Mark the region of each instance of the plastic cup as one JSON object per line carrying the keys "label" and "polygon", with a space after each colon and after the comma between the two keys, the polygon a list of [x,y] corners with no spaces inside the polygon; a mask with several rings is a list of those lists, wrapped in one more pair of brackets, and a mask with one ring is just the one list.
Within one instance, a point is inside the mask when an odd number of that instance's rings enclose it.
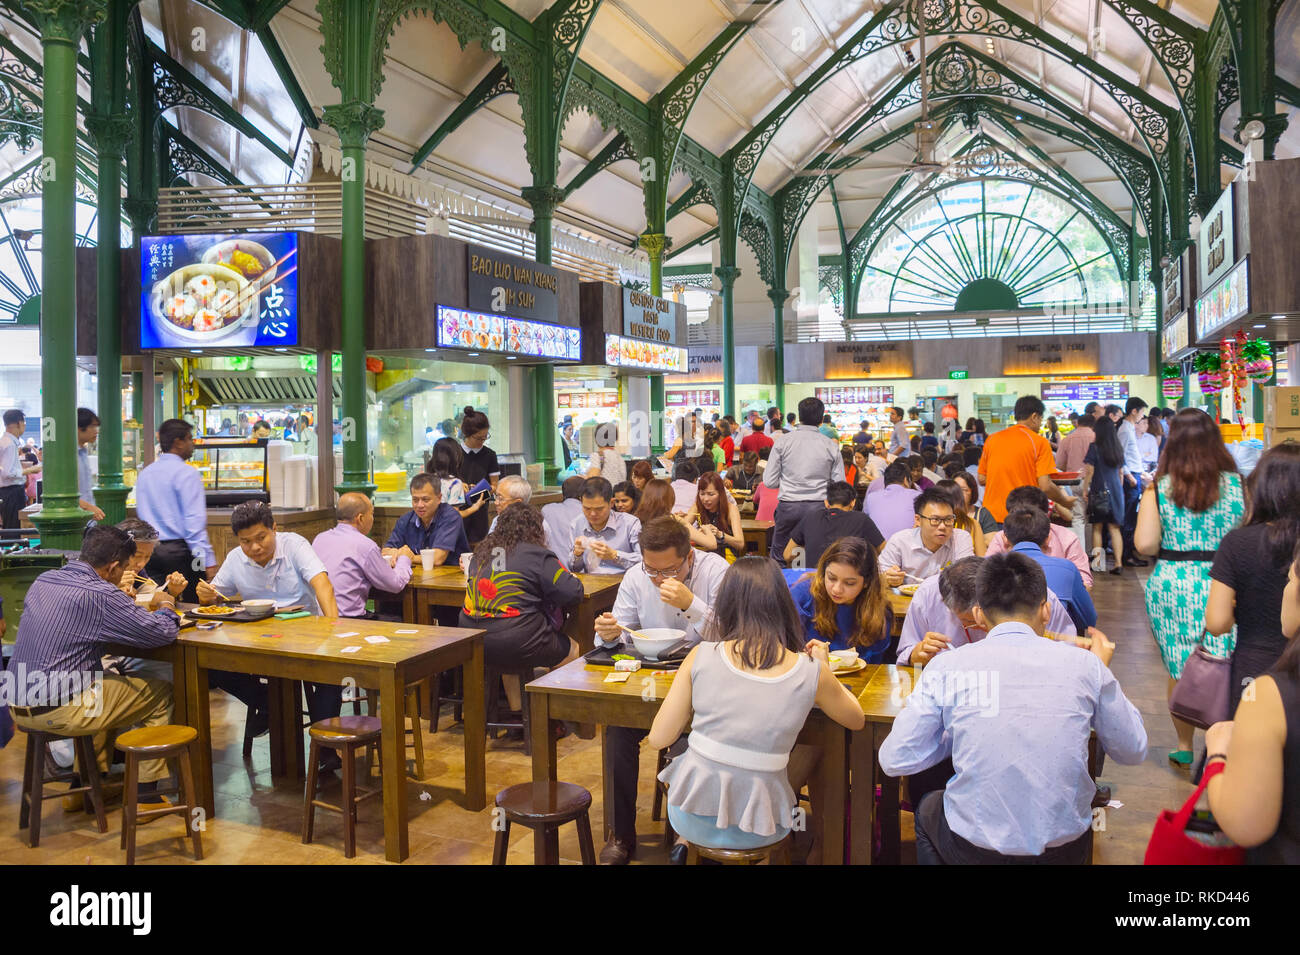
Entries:
{"label": "plastic cup", "polygon": [[431,571],[435,566],[435,550],[431,548],[429,549],[422,549],[420,552],[420,558],[422,566],[425,571]]}
{"label": "plastic cup", "polygon": [[468,572],[472,556],[472,552],[468,552],[466,553],[462,553],[459,557],[459,565],[462,573],[468,576]]}

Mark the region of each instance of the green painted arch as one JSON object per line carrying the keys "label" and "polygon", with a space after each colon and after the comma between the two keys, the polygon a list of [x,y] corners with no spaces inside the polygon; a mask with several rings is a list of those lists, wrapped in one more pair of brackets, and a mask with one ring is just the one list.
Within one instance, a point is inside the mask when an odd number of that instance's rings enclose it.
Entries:
{"label": "green painted arch", "polygon": [[979,278],[970,282],[959,292],[955,301],[954,310],[959,311],[992,310],[1005,310],[1019,308],[1019,301],[1014,289],[1004,282],[991,278]]}
{"label": "green painted arch", "polygon": [[[868,269],[890,278],[887,298],[888,310],[903,310],[957,308],[959,303],[999,301],[1007,304],[971,306],[976,307],[1009,307],[1012,298],[1018,307],[1045,297],[1045,293],[1073,280],[1080,295],[1062,301],[1088,302],[1088,283],[1083,271],[1104,258],[1114,261],[1113,253],[1104,252],[1083,260],[1061,235],[1080,216],[1104,244],[1107,239],[1083,209],[1040,184],[1018,180],[1003,180],[1026,186],[1024,201],[1019,212],[990,211],[987,187],[981,182],[979,209],[951,216],[939,197],[944,191],[973,184],[969,182],[952,183],[908,205],[915,210],[924,198],[933,202],[942,220],[914,234],[900,227],[897,231],[911,243],[892,268],[881,266],[875,252],[897,224],[897,219],[881,233],[852,281],[856,307]],[[1072,213],[1052,232],[1026,216],[1035,191],[1042,189]],[[1124,278],[1116,262],[1112,278],[1117,291],[1122,291]],[[1050,262],[1055,254],[1060,264],[1043,273],[1036,272],[1040,263]],[[903,297],[908,286],[930,293],[928,300],[919,294]]]}

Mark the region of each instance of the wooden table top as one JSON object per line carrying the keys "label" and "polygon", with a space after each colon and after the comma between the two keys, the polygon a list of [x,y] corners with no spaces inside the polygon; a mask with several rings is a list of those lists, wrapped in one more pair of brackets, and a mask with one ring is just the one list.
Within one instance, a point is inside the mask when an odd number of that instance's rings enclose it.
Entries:
{"label": "wooden table top", "polygon": [[774,527],[774,521],[762,521],[754,519],[748,519],[742,518],[741,523],[742,530],[766,530]]}
{"label": "wooden table top", "polygon": [[[528,691],[575,697],[604,697],[613,700],[632,698],[645,699],[645,678],[654,680],[655,692],[647,704],[657,706],[664,698],[672,684],[676,671],[642,669],[633,673],[625,683],[605,683],[605,677],[614,670],[610,667],[591,665],[580,659],[558,668],[528,684]],[[840,677],[840,682],[856,695],[869,722],[892,722],[918,678],[918,672],[911,667],[887,665],[867,665],[863,670]]]}
{"label": "wooden table top", "polygon": [[895,593],[892,588],[886,588],[886,597],[891,608],[896,616],[905,616],[909,608],[913,598],[909,595]]}
{"label": "wooden table top", "polygon": [[[226,623],[213,630],[184,630],[177,641],[186,645],[237,649],[271,656],[350,661],[370,666],[395,666],[463,641],[481,638],[485,631],[355,619],[333,619],[313,616],[291,620],[268,619],[249,623]],[[385,642],[367,642],[367,636],[384,636]],[[359,647],[355,652],[342,653],[347,647]]]}
{"label": "wooden table top", "polygon": [[[426,571],[418,563],[413,566],[410,586],[418,588],[464,592],[467,585],[466,577],[460,570],[458,565],[445,565]],[[583,583],[585,596],[590,597],[612,588],[616,589],[622,581],[622,575],[612,575],[579,573],[575,574]]]}

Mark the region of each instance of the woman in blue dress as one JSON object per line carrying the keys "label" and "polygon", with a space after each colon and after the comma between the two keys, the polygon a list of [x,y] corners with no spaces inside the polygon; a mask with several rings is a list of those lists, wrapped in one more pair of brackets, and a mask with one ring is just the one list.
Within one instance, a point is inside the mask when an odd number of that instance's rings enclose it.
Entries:
{"label": "woman in blue dress", "polygon": [[833,542],[824,552],[815,571],[788,570],[784,571],[808,641],[827,645],[829,650],[857,649],[860,658],[869,663],[883,663],[889,646],[892,620],[874,549],[861,537],[845,537]]}

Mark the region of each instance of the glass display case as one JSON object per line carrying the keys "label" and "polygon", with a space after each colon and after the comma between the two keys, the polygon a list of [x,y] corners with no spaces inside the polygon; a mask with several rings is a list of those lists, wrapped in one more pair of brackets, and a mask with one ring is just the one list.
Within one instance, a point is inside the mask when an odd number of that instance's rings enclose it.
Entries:
{"label": "glass display case", "polygon": [[209,507],[222,507],[233,506],[248,500],[270,501],[267,473],[267,457],[268,439],[204,437],[195,440],[195,450],[190,463],[199,470],[203,480],[206,502]]}

